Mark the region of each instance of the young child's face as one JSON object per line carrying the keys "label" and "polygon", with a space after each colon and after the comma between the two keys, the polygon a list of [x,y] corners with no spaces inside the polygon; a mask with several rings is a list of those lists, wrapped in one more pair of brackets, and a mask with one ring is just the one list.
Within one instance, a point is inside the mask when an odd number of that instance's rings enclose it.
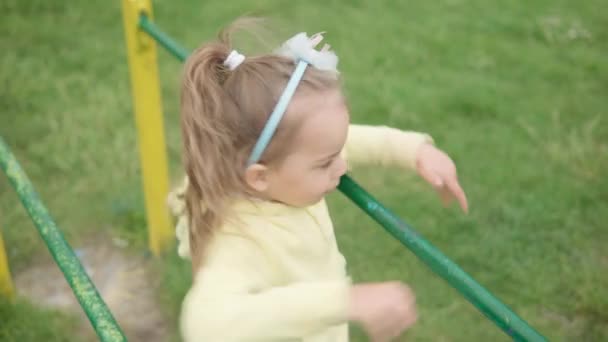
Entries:
{"label": "young child's face", "polygon": [[274,200],[293,206],[300,207],[311,205],[318,202],[328,193],[336,189],[341,176],[347,171],[347,165],[341,154],[346,141],[349,124],[349,114],[343,98],[340,92],[336,90],[324,94],[302,95],[293,99],[290,107],[290,111],[298,111],[297,115],[303,115],[301,126],[297,130],[293,143],[291,152],[279,166],[269,169],[267,196]]}

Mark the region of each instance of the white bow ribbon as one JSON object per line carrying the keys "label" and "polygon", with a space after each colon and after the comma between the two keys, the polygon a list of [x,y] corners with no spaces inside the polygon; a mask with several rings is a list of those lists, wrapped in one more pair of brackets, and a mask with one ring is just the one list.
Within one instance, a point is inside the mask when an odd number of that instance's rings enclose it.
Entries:
{"label": "white bow ribbon", "polygon": [[318,69],[323,70],[338,72],[337,68],[338,58],[334,52],[329,50],[330,46],[326,44],[320,51],[314,49],[322,41],[323,37],[322,32],[309,37],[303,32],[297,34],[285,42],[275,52],[276,54],[296,60],[303,60]]}

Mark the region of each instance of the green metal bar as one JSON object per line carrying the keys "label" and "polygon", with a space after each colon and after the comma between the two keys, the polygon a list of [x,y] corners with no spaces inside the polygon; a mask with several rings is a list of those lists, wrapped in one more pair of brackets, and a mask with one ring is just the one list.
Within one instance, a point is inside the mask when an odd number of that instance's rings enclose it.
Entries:
{"label": "green metal bar", "polygon": [[[524,341],[535,342],[546,341],[545,337],[535,330],[510,309],[479,284],[458,266],[385,207],[362,188],[346,174],[341,179],[338,189],[381,225],[392,235],[409,249],[435,272],[443,278],[499,327],[516,341]],[[184,61],[187,57],[188,53],[170,38],[142,16],[139,25],[180,60]],[[151,29],[155,34],[150,33]]]}
{"label": "green metal bar", "polygon": [[35,225],[39,233],[53,257],[63,273],[72,290],[89,319],[101,341],[106,342],[118,342],[127,340],[108,308],[69,245],[65,240],[52,218],[40,199],[32,184],[14,156],[0,136],[0,166],[5,173]]}
{"label": "green metal bar", "polygon": [[529,325],[509,308],[490,293],[459,267],[407,224],[392,213],[361,187],[349,176],[345,175],[341,179],[338,189],[375,220],[379,223],[393,236],[409,249],[437,274],[443,278],[499,327],[516,341],[527,341],[534,342],[547,340]]}
{"label": "green metal bar", "polygon": [[139,25],[142,30],[146,32],[180,61],[185,61],[185,60],[189,54],[189,52],[157,27],[145,14],[141,14],[140,17]]}

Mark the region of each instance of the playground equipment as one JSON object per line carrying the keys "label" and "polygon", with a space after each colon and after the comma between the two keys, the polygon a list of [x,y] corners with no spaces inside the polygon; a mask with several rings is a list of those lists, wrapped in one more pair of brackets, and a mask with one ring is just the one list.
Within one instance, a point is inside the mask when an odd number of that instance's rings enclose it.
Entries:
{"label": "playground equipment", "polygon": [[[184,61],[189,53],[161,30],[153,22],[150,0],[122,0],[124,21],[133,99],[138,135],[149,239],[149,247],[153,254],[158,256],[172,238],[168,213],[164,203],[168,191],[168,178],[157,61],[156,42],[179,60]],[[516,341],[547,341],[543,336],[420,235],[362,188],[350,176],[344,175],[338,187],[339,190],[411,251],[436,273],[456,289],[488,318]],[[6,145],[0,137],[0,165],[8,177],[35,224],[40,234],[86,313],[101,341],[126,341],[123,333],[74,254],[43,205],[27,177]],[[11,294],[12,288],[2,242],[0,236],[0,293]]]}

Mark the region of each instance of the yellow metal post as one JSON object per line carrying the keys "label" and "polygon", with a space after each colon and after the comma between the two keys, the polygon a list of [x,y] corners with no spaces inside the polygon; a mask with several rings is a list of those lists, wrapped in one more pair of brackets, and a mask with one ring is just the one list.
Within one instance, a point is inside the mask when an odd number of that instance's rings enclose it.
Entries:
{"label": "yellow metal post", "polygon": [[158,71],[156,44],[148,35],[139,29],[138,24],[140,14],[144,13],[152,20],[152,9],[150,0],[122,0],[124,25],[125,32],[133,102],[136,120],[146,211],[149,239],[149,246],[154,255],[158,256],[171,239],[171,226],[169,214],[166,204],[166,197],[168,193],[168,172]]}
{"label": "yellow metal post", "polygon": [[14,293],[14,289],[8,264],[8,260],[6,256],[6,251],[5,249],[1,231],[0,232],[0,295],[7,297],[12,297]]}

